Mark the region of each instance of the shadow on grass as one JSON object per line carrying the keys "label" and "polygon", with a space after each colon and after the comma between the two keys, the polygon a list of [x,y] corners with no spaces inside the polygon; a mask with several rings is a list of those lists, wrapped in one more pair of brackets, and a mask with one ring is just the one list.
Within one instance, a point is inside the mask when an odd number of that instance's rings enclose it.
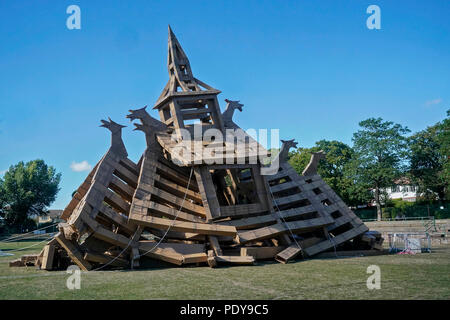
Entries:
{"label": "shadow on grass", "polygon": [[[200,267],[208,267],[208,265],[203,263],[198,265],[194,264],[185,265],[179,266],[162,261],[157,260],[146,257],[141,257],[140,263],[140,267],[135,269],[115,269],[117,270],[121,270],[125,272],[136,271],[162,270],[167,269],[194,269]],[[246,265],[228,264],[222,263],[218,265],[217,269],[225,269],[241,267],[261,267],[269,265],[280,264],[276,261],[267,260],[262,261],[258,261],[253,265]],[[289,263],[299,263],[306,260],[297,260]],[[112,270],[111,268],[107,270]]]}
{"label": "shadow on grass", "polygon": [[[200,265],[192,264],[179,266],[166,262],[158,260],[153,259],[148,257],[141,257],[140,263],[140,267],[133,269],[107,268],[101,271],[111,271],[134,272],[138,272],[154,270],[177,269],[194,269],[200,267],[208,267],[208,265],[204,263],[198,264]],[[221,263],[215,268],[228,270],[226,269],[241,267],[250,267],[254,268],[275,265],[279,265],[280,262],[273,260],[259,260],[253,265],[245,265],[231,264]],[[362,257],[367,257],[362,255],[360,256],[341,256],[333,257],[313,258],[299,259],[293,260],[288,262],[288,264],[297,264],[312,260],[327,260],[346,259]]]}

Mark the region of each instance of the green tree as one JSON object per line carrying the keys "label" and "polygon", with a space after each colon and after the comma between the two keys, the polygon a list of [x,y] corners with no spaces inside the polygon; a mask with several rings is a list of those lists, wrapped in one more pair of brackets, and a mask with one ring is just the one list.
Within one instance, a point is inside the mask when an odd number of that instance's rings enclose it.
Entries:
{"label": "green tree", "polygon": [[444,172],[444,166],[447,160],[447,156],[442,153],[443,149],[441,136],[443,127],[441,123],[437,123],[436,125],[429,127],[422,131],[416,133],[409,138],[410,146],[410,175],[413,182],[419,186],[419,192],[424,194],[426,198],[434,199],[436,193],[440,200],[444,200],[446,191],[449,181]]}
{"label": "green tree", "polygon": [[449,189],[450,179],[450,108],[447,112],[447,118],[442,121],[440,125],[440,129],[438,133],[438,141],[440,145],[440,151],[443,156],[443,163],[442,178],[447,181],[446,192],[446,196],[448,199],[450,191]]}
{"label": "green tree", "polygon": [[404,173],[405,167],[405,160],[407,156],[407,138],[404,136],[411,131],[408,128],[380,118],[370,118],[359,123],[361,129],[354,133],[352,140],[354,144],[353,148],[354,152],[352,163],[353,180],[358,182],[359,185],[367,186],[374,190],[374,198],[377,209],[377,219],[381,220],[382,216],[381,203],[383,189],[392,185],[393,181]]}
{"label": "green tree", "polygon": [[[313,148],[304,148],[300,147],[295,150],[290,152],[289,153],[289,161],[288,159],[289,164],[293,167],[298,174],[302,174],[302,172],[307,165],[309,161],[311,156],[311,152],[314,152]],[[316,147],[315,149],[317,151],[318,151]]]}
{"label": "green tree", "polygon": [[35,160],[25,163],[21,162],[9,168],[0,184],[0,214],[5,220],[7,226],[18,229],[28,221],[30,216],[35,215],[41,215],[46,213],[46,208],[54,201],[59,190],[58,186],[61,178],[61,174],[56,172],[54,166],[47,166],[43,160]]}
{"label": "green tree", "polygon": [[322,150],[326,153],[326,157],[320,161],[318,168],[318,172],[327,184],[342,198],[344,202],[350,205],[357,205],[366,202],[370,200],[369,188],[364,189],[360,186],[356,185],[348,174],[349,171],[348,166],[353,156],[353,152],[352,148],[342,142],[336,141],[320,140],[311,148],[299,148],[295,151],[291,152],[289,162],[300,175],[308,163],[312,152],[317,152]]}

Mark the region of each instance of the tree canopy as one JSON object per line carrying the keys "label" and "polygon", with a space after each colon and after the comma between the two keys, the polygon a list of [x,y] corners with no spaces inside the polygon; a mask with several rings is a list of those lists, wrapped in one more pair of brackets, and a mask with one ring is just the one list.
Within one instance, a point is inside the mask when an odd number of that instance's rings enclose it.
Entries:
{"label": "tree canopy", "polygon": [[377,213],[378,219],[381,219],[381,202],[380,197],[382,189],[392,186],[394,181],[402,175],[406,167],[406,159],[408,152],[408,148],[406,134],[410,132],[408,128],[390,121],[385,121],[381,118],[370,118],[359,123],[361,129],[354,133],[352,140],[354,144],[353,148],[354,152],[352,167],[353,168],[354,180],[363,185],[367,185],[374,190],[374,199],[377,206]]}
{"label": "tree canopy", "polygon": [[14,227],[18,227],[24,224],[31,215],[41,215],[45,213],[48,206],[54,201],[59,190],[59,183],[61,178],[61,174],[56,172],[54,166],[47,166],[43,160],[34,160],[27,163],[21,162],[10,167],[0,182],[0,215],[4,218],[7,225]]}
{"label": "tree canopy", "polygon": [[433,126],[429,127],[422,131],[416,133],[409,138],[410,146],[410,153],[409,157],[410,163],[410,173],[413,183],[419,187],[419,192],[427,198],[434,199],[437,193],[440,200],[444,200],[446,188],[449,182],[444,172],[444,165],[447,159],[441,144],[441,137],[443,127],[441,123],[438,123]]}
{"label": "tree canopy", "polygon": [[450,177],[450,119],[450,108],[447,112],[447,118],[443,120],[440,125],[440,129],[438,133],[438,141],[440,145],[440,151],[443,156],[443,165],[442,177],[448,182],[446,191],[448,196],[449,191]]}
{"label": "tree canopy", "polygon": [[350,205],[357,205],[363,203],[367,203],[370,199],[370,195],[367,188],[362,188],[354,183],[349,175],[349,165],[353,156],[353,151],[351,147],[344,143],[336,140],[331,141],[325,140],[320,140],[311,148],[300,148],[290,153],[290,157],[289,162],[300,175],[308,163],[310,159],[312,152],[317,152],[322,150],[326,153],[326,157],[320,161],[318,168],[318,172],[324,180],[332,189],[336,191],[343,201]]}

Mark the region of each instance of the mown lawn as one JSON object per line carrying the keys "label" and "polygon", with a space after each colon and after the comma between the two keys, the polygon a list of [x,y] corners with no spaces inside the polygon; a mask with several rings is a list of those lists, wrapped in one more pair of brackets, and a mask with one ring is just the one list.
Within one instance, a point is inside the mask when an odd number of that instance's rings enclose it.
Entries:
{"label": "mown lawn", "polygon": [[[62,271],[38,271],[34,267],[10,268],[7,262],[24,254],[39,252],[44,243],[39,244],[24,251],[16,251],[14,256],[0,257],[0,299],[450,299],[450,246],[437,248],[432,254],[404,255],[391,255],[368,257],[305,260],[284,265],[274,262],[265,262],[253,267],[247,266],[222,267],[215,269],[207,267],[167,267],[159,265],[145,270],[129,271],[102,271],[81,273],[81,290],[69,290],[66,286],[66,280],[69,275]],[[381,272],[381,290],[369,290],[366,285],[368,265],[379,265]],[[38,243],[28,241],[5,244],[0,242],[0,250],[17,249]]]}

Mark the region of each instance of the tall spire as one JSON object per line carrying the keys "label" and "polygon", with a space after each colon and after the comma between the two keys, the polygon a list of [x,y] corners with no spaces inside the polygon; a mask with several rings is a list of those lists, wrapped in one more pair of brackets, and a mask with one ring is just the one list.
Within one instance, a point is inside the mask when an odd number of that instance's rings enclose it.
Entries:
{"label": "tall spire", "polygon": [[169,75],[170,78],[158,100],[155,106],[155,109],[166,97],[178,94],[198,92],[199,94],[208,93],[219,93],[221,92],[215,89],[194,77],[192,71],[189,60],[169,24],[168,29],[168,54],[167,63]]}
{"label": "tall spire", "polygon": [[173,32],[169,25],[168,30],[169,35],[168,40],[168,59],[167,64],[171,82],[171,88],[173,91],[177,91],[175,86],[180,86],[183,91],[199,91],[200,89],[196,83],[193,76],[189,61],[185,53]]}

